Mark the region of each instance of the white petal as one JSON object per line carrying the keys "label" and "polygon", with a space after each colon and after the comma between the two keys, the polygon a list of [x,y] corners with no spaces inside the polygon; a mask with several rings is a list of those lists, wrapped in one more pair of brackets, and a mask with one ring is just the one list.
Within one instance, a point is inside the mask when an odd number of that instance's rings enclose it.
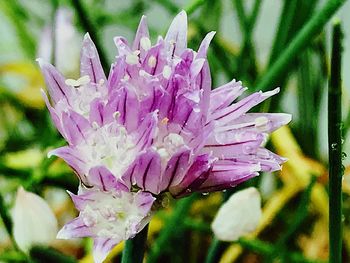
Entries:
{"label": "white petal", "polygon": [[219,240],[226,241],[234,241],[238,239],[242,236],[247,234],[255,230],[258,224],[262,214],[261,207],[261,200],[259,192],[254,188],[252,187],[238,192],[231,196],[228,201],[223,204],[220,208],[211,226],[213,231],[215,235]]}
{"label": "white petal", "polygon": [[46,245],[55,239],[57,232],[57,221],[51,209],[43,198],[33,193],[25,191],[22,187],[18,189],[12,216],[13,218],[13,227],[14,237],[20,249],[26,252],[35,244],[46,244]]}

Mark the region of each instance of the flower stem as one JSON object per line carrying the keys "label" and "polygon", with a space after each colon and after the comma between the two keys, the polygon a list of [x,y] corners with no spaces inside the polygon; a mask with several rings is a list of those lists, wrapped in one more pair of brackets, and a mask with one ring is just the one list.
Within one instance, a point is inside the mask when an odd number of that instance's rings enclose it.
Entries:
{"label": "flower stem", "polygon": [[335,22],[333,29],[332,51],[331,66],[331,73],[329,82],[328,99],[328,137],[329,159],[329,233],[330,251],[329,262],[334,263],[342,262],[342,179],[343,174],[342,157],[341,113],[341,63],[342,41],[342,32],[340,22]]}
{"label": "flower stem", "polygon": [[312,39],[321,31],[323,27],[334,13],[344,4],[346,0],[328,0],[321,10],[309,20],[287,47],[279,57],[271,66],[269,69],[257,83],[256,90],[265,90],[269,89],[271,85],[273,85],[274,81],[290,64],[296,56],[303,48],[309,44],[311,39]]}
{"label": "flower stem", "polygon": [[125,242],[125,245],[122,256],[122,263],[142,263],[144,255],[147,238],[148,228],[148,223],[141,232],[136,235],[133,239],[130,239]]}
{"label": "flower stem", "polygon": [[178,235],[182,228],[183,220],[191,206],[193,201],[198,197],[195,193],[190,196],[182,199],[178,201],[176,206],[171,217],[165,227],[161,231],[159,236],[156,241],[152,245],[152,247],[148,256],[147,263],[155,263],[161,255],[164,250],[165,245],[170,245],[168,243],[172,236],[174,236],[174,231],[178,231],[176,234]]}
{"label": "flower stem", "polygon": [[213,237],[213,240],[212,240],[210,245],[208,251],[205,261],[205,263],[213,263],[217,262],[218,258],[219,258],[222,251],[221,251],[224,244],[219,240],[217,238]]}
{"label": "flower stem", "polygon": [[101,42],[94,24],[92,22],[89,18],[88,14],[80,0],[73,0],[72,3],[73,6],[76,11],[77,14],[82,26],[83,27],[85,31],[89,33],[91,38],[94,42],[98,51],[103,69],[104,69],[105,73],[108,73],[109,69],[109,64]]}

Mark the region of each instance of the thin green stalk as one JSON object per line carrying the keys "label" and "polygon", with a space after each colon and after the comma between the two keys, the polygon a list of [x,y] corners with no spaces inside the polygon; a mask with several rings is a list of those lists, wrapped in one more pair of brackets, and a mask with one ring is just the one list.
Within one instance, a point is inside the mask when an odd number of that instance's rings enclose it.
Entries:
{"label": "thin green stalk", "polygon": [[290,1],[286,0],[288,1],[284,1],[284,4],[281,15],[280,14],[280,19],[277,31],[274,38],[273,44],[270,55],[268,65],[272,65],[273,63],[285,46],[287,42],[289,33],[291,28],[293,24],[294,19],[293,19],[296,13],[297,7],[297,0],[292,0]]}
{"label": "thin green stalk", "polygon": [[148,229],[148,224],[145,228],[132,239],[126,240],[125,245],[122,256],[122,263],[142,263],[144,255],[146,245]]}
{"label": "thin green stalk", "polygon": [[310,40],[314,38],[322,29],[327,22],[332,16],[347,0],[328,0],[321,10],[310,19],[307,23],[300,31],[278,58],[271,66],[268,70],[257,83],[256,90],[265,90],[269,89],[271,85],[273,85],[274,81],[290,64],[300,51],[310,43]]}
{"label": "thin green stalk", "polygon": [[149,263],[153,263],[158,262],[158,258],[163,254],[161,253],[165,250],[165,246],[169,245],[169,242],[172,236],[174,236],[174,231],[177,231],[177,236],[182,229],[183,219],[187,214],[191,206],[193,201],[195,200],[197,196],[196,194],[192,194],[191,196],[178,200],[175,208],[171,217],[165,226],[160,233],[159,236],[152,245],[151,249],[148,256],[147,261]]}
{"label": "thin green stalk", "polygon": [[214,236],[209,247],[205,261],[205,263],[213,263],[217,262],[217,261],[220,256],[222,248],[224,245],[225,244],[216,238]]}
{"label": "thin green stalk", "polygon": [[94,24],[89,18],[88,12],[86,11],[84,6],[83,3],[82,4],[80,0],[72,0],[72,4],[74,8],[75,9],[81,23],[81,24],[85,31],[89,33],[91,38],[94,42],[98,51],[102,66],[106,74],[107,73],[108,73],[110,66],[105,52],[104,51],[101,40],[100,39],[98,33],[98,31]]}
{"label": "thin green stalk", "polygon": [[330,252],[329,261],[332,263],[338,263],[342,262],[342,179],[343,175],[342,156],[342,139],[341,108],[341,63],[342,41],[343,36],[340,22],[338,21],[334,23],[333,32],[331,67],[331,73],[329,82],[328,99],[328,137],[329,159],[329,232]]}

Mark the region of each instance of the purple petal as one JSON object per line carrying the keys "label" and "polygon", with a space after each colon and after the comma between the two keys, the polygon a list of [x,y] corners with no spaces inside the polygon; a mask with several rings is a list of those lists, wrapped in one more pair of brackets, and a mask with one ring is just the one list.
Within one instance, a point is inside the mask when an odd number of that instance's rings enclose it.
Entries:
{"label": "purple petal", "polygon": [[90,228],[85,225],[82,219],[83,218],[77,217],[70,222],[68,223],[58,232],[57,237],[59,239],[65,239],[78,238],[92,236],[92,233]]}
{"label": "purple petal", "polygon": [[69,86],[66,85],[64,77],[62,75],[55,67],[48,63],[43,61],[42,59],[37,59],[38,62],[44,76],[48,89],[50,96],[54,103],[55,104],[62,100],[66,101],[67,104],[69,104],[69,99],[70,99],[72,95],[72,91]]}
{"label": "purple petal", "polygon": [[151,146],[154,140],[156,134],[158,122],[158,117],[157,110],[153,112],[148,114],[144,119],[140,125],[135,132],[135,143],[138,149],[141,151]]}
{"label": "purple petal", "polygon": [[161,42],[156,45],[152,47],[148,50],[147,54],[144,59],[142,65],[142,69],[146,71],[148,73],[152,75],[156,75],[157,74],[162,73],[164,67],[166,63],[166,61],[162,53],[162,49],[164,48],[164,42]]}
{"label": "purple petal", "polygon": [[102,263],[105,259],[110,251],[119,243],[123,240],[119,239],[101,238],[94,238],[94,247],[93,252],[94,262],[97,263]]}
{"label": "purple petal", "polygon": [[173,196],[178,197],[184,196],[189,194],[196,189],[207,180],[208,177],[212,168],[213,163],[215,160],[208,154],[203,154],[205,155],[198,156],[193,163],[186,174],[184,178],[178,185],[170,187],[170,192]]}
{"label": "purple petal", "polygon": [[68,142],[72,145],[76,145],[82,141],[82,140],[86,140],[87,133],[91,128],[90,124],[89,124],[88,120],[79,114],[73,111],[69,111],[68,113],[64,112],[62,114],[62,121],[64,129],[65,134]]}
{"label": "purple petal", "polygon": [[89,171],[89,182],[93,185],[104,191],[109,191],[112,189],[125,191],[129,191],[129,188],[125,185],[112,174],[106,167],[102,166],[98,166],[91,168]]}
{"label": "purple petal", "polygon": [[149,32],[147,24],[147,20],[146,16],[143,15],[141,18],[137,31],[135,37],[132,48],[132,50],[139,50],[141,49],[140,42],[141,38],[145,37],[148,38],[149,38]]}
{"label": "purple petal", "polygon": [[106,83],[106,77],[103,70],[99,57],[97,50],[95,46],[88,33],[84,36],[84,39],[81,54],[80,68],[80,72],[81,76],[87,75],[89,76],[92,83],[96,83],[97,84],[102,80]]}
{"label": "purple petal", "polygon": [[280,127],[287,124],[291,121],[291,115],[282,113],[246,113],[224,126],[217,129],[218,131],[223,132],[227,132],[234,131],[238,132],[241,130],[259,132],[270,133],[274,131]]}
{"label": "purple petal", "polygon": [[105,111],[105,107],[104,102],[99,98],[97,98],[93,100],[90,105],[90,110],[89,119],[91,123],[96,123],[100,126],[101,126],[106,123],[106,119],[105,118],[106,116]]}
{"label": "purple petal", "polygon": [[91,191],[89,192],[84,192],[86,193],[76,195],[68,191],[67,191],[71,198],[77,210],[81,211],[85,208],[87,204],[92,202],[92,203],[96,201],[94,195],[95,193]]}
{"label": "purple petal", "polygon": [[196,83],[202,93],[202,98],[200,102],[200,104],[201,112],[205,115],[203,116],[207,116],[208,111],[210,103],[211,82],[211,75],[209,66],[207,61],[205,61],[205,62],[202,69],[198,75],[196,79]]}
{"label": "purple petal", "polygon": [[[147,192],[139,191],[135,196],[135,202],[137,206],[139,211],[145,216],[147,216],[149,213],[153,204],[156,199],[156,198],[152,196],[152,194]],[[140,232],[143,229],[139,229]]]}
{"label": "purple petal", "polygon": [[87,183],[85,176],[85,175],[87,171],[88,164],[81,158],[81,154],[75,150],[71,147],[67,146],[64,146],[53,150],[48,153],[48,157],[50,157],[53,155],[63,159],[65,162],[75,170],[79,178],[85,183]]}
{"label": "purple petal", "polygon": [[129,167],[122,177],[123,181],[127,183],[131,182],[132,185],[136,185],[142,189],[142,190],[151,192],[157,194],[160,192],[159,187],[160,182],[161,168],[160,157],[158,153],[152,150],[148,151],[140,154],[135,160]]}
{"label": "purple petal", "polygon": [[203,152],[207,153],[211,153],[215,156],[221,158],[235,157],[239,156],[243,154],[250,154],[255,153],[265,139],[264,135],[259,133],[245,132],[238,134],[234,132],[229,133],[222,133],[214,135],[214,137],[209,138],[206,144],[203,149]]}
{"label": "purple petal", "polygon": [[180,149],[177,153],[172,156],[168,162],[164,172],[160,187],[160,191],[163,191],[167,189],[172,185],[176,185],[180,183],[183,179],[190,163],[190,156],[191,151],[187,148],[182,148],[184,149]]}
{"label": "purple petal", "polygon": [[139,101],[136,93],[131,88],[123,87],[115,92],[106,106],[106,110],[105,115],[110,119],[106,119],[106,123],[112,121],[114,117],[114,113],[118,112],[119,116],[117,120],[120,124],[122,124],[127,128],[128,132],[134,131],[139,125],[139,118],[140,110]]}
{"label": "purple petal", "polygon": [[249,110],[263,101],[276,94],[279,92],[279,88],[275,88],[277,89],[267,92],[258,92],[254,93],[238,102],[233,104],[230,106],[218,111],[211,115],[211,120],[215,120],[219,122],[221,126],[237,118],[248,111]]}
{"label": "purple petal", "polygon": [[119,57],[121,58],[117,58],[117,62],[113,64],[112,65],[109,75],[108,80],[108,89],[109,93],[113,93],[113,91],[118,89],[120,86],[121,79],[123,79],[124,78],[127,65],[125,61],[125,57]]}
{"label": "purple petal", "polygon": [[118,36],[114,38],[114,42],[118,50],[118,52],[119,56],[123,56],[132,53],[132,51],[129,46],[128,43],[128,41],[123,37]]}
{"label": "purple petal", "polygon": [[217,88],[211,91],[210,97],[210,101],[209,112],[212,114],[216,112],[216,111],[227,107],[247,89],[243,87],[242,88],[242,83],[240,81],[232,80],[232,81]]}
{"label": "purple petal", "polygon": [[65,136],[61,122],[61,120],[56,112],[56,111],[51,105],[47,96],[46,92],[43,90],[41,90],[42,98],[43,96],[46,105],[50,113],[50,115],[56,127],[63,137],[64,136]]}
{"label": "purple petal", "polygon": [[215,31],[210,31],[205,37],[200,45],[196,58],[206,58],[208,48],[213,38],[216,33]]}
{"label": "purple petal", "polygon": [[[214,172],[213,177],[214,178],[207,181],[209,182],[206,182],[199,187],[196,191],[201,192],[208,192],[219,191],[231,188],[237,186],[237,185],[246,181],[259,175],[259,172],[255,172],[239,178],[235,181],[219,180],[215,174]],[[225,179],[224,176],[219,178],[221,179]],[[212,175],[210,173],[209,177],[210,179]],[[230,172],[225,175],[229,176]]]}
{"label": "purple petal", "polygon": [[167,50],[168,50],[173,54],[180,56],[182,52],[186,49],[187,45],[187,15],[185,11],[181,11],[174,19],[171,24],[166,35],[165,40],[167,46]]}

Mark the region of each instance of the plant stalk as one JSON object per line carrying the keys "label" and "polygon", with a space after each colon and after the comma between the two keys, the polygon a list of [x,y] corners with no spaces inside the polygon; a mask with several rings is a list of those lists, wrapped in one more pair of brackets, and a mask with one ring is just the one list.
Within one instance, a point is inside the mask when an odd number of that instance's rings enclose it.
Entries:
{"label": "plant stalk", "polygon": [[342,156],[342,140],[341,105],[341,68],[342,34],[341,25],[339,21],[336,21],[333,27],[332,52],[331,65],[331,73],[329,82],[328,99],[328,138],[329,160],[329,235],[330,249],[329,262],[334,263],[338,263],[342,262],[342,179],[343,175]]}
{"label": "plant stalk", "polygon": [[146,225],[142,231],[137,234],[133,239],[130,239],[125,242],[125,244],[122,256],[122,263],[142,263],[144,255],[146,245],[148,230],[148,224]]}

